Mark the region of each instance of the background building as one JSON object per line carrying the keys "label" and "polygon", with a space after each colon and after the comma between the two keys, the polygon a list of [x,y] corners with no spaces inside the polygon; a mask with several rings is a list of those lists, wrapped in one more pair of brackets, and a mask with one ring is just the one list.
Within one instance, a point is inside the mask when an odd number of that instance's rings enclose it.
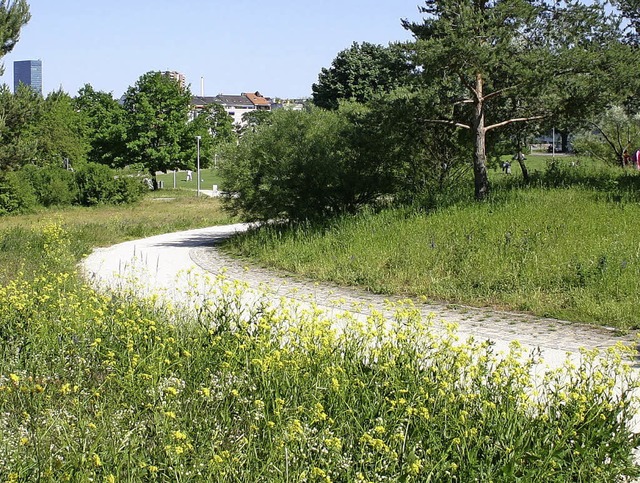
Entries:
{"label": "background building", "polygon": [[238,126],[243,126],[247,124],[242,118],[243,114],[251,111],[260,110],[272,110],[272,104],[271,99],[263,96],[258,92],[253,93],[243,93],[240,95],[230,95],[220,94],[216,96],[193,96],[191,103],[191,119],[195,118],[199,110],[203,109],[207,104],[216,103],[222,105],[228,115],[233,118],[233,123]]}
{"label": "background building", "polygon": [[42,83],[42,60],[25,60],[23,61],[14,61],[14,93],[21,83],[30,87],[37,92],[42,95],[43,90]]}
{"label": "background building", "polygon": [[163,75],[172,79],[177,82],[183,90],[185,89],[186,85],[186,76],[183,74],[179,72],[175,71],[166,71],[162,72]]}

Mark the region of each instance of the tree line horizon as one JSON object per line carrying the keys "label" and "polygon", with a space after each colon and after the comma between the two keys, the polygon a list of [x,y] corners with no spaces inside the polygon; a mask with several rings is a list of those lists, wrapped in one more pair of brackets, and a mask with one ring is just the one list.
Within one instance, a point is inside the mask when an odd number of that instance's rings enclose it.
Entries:
{"label": "tree line horizon", "polygon": [[[638,63],[638,2],[633,0],[582,2],[569,0],[550,3],[542,0],[426,0],[417,7],[424,18],[419,21],[402,20],[398,26],[411,32],[414,40],[383,45],[356,42],[338,54],[329,67],[322,68],[312,88],[311,105],[300,114],[254,114],[243,131],[237,133],[223,108],[213,103],[189,121],[191,92],[159,72],[146,72],[125,93],[122,103],[86,84],[74,99],[60,90],[43,98],[23,88],[11,95],[6,85],[0,88],[0,109],[5,113],[0,124],[0,172],[19,169],[26,164],[47,165],[69,160],[76,164],[91,162],[118,168],[135,165],[154,176],[157,171],[194,168],[197,135],[204,167],[217,151],[233,165],[223,170],[236,210],[248,212],[252,193],[264,196],[303,188],[308,196],[324,187],[329,197],[317,193],[317,209],[304,209],[305,214],[350,211],[390,193],[382,186],[389,186],[395,199],[419,198],[427,190],[440,190],[467,169],[472,171],[474,199],[485,200],[491,191],[487,170],[492,158],[511,151],[519,161],[532,135],[555,128],[562,133],[596,133],[605,151],[594,145],[588,150],[621,164],[623,150],[635,142],[639,83],[632,67]],[[20,29],[29,19],[28,4],[23,0],[4,5],[5,23],[2,56],[9,52],[18,41]],[[286,186],[292,177],[313,178],[325,186]],[[293,149],[281,147],[268,131],[279,131],[279,139],[298,145]],[[294,210],[282,205],[278,216],[291,217]],[[611,142],[625,127],[628,135],[620,143]],[[283,120],[288,116],[310,117],[291,121]],[[325,129],[323,136],[316,137],[312,131]],[[251,146],[260,144],[260,152],[253,152]]]}

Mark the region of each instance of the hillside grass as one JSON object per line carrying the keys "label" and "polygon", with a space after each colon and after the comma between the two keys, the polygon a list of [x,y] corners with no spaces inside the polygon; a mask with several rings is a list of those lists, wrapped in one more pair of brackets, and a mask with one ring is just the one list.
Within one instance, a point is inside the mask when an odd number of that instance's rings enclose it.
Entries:
{"label": "hillside grass", "polygon": [[481,204],[473,203],[449,207],[430,213],[408,209],[398,209],[343,218],[320,226],[299,225],[292,227],[269,226],[237,237],[226,245],[227,251],[256,262],[320,280],[327,280],[346,285],[356,285],[375,292],[419,297],[431,300],[527,312],[538,315],[617,327],[622,329],[637,328],[640,323],[640,231],[637,226],[640,218],[640,205],[636,202],[617,202],[612,200],[638,195],[635,191],[614,195],[587,187],[575,187],[570,189],[513,188],[498,190],[492,201]]}
{"label": "hillside grass", "polygon": [[39,269],[42,245],[40,233],[42,227],[53,221],[59,221],[70,236],[71,244],[70,248],[76,261],[96,247],[108,246],[124,241],[165,233],[228,223],[233,221],[221,210],[219,200],[206,197],[195,197],[193,192],[176,190],[160,190],[155,192],[151,192],[139,203],[119,206],[107,205],[92,207],[74,207],[43,209],[31,214],[0,217],[0,283],[7,283],[19,270],[33,273]]}

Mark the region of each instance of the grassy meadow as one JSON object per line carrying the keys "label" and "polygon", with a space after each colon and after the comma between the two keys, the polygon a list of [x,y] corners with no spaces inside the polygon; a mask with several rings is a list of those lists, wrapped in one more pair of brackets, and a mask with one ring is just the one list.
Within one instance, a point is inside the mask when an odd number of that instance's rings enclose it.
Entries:
{"label": "grassy meadow", "polygon": [[[187,181],[186,177],[187,177],[186,171],[179,171],[175,173],[175,178],[173,172],[169,172],[165,174],[161,174],[157,175],[157,180],[164,182],[164,190],[174,190],[174,180],[175,182],[175,188],[178,190],[186,189],[187,190],[197,190],[197,173],[194,169],[191,181]],[[214,185],[221,186],[222,180],[220,177],[216,168],[208,168],[206,169],[201,169],[201,179],[200,188],[204,190],[211,190]]]}
{"label": "grassy meadow", "polygon": [[[101,294],[79,279],[74,265],[90,248],[141,236],[226,222],[215,201],[164,189],[135,206],[50,211],[0,220],[0,257],[14,269],[3,271],[0,302],[0,481],[324,482],[533,481],[611,482],[640,475],[632,455],[639,442],[627,425],[638,409],[633,394],[639,384],[627,364],[629,348],[585,352],[582,357],[550,371],[541,368],[538,352],[526,353],[515,343],[506,355],[498,355],[489,341],[460,340],[453,325],[443,335],[406,300],[364,320],[345,318],[341,332],[317,307],[275,304],[265,299],[250,312],[239,308],[244,285],[212,275],[204,304],[189,311],[138,298],[135,291]],[[449,238],[424,238],[428,221],[407,210],[339,221],[318,231],[258,232],[270,244],[278,239],[286,248],[289,235],[302,242],[343,231],[349,223],[372,248],[390,237],[383,226],[395,220],[408,232],[395,234],[407,250],[382,256],[384,273],[405,273],[401,278],[410,282],[409,241],[436,252]],[[471,219],[462,207],[434,213],[434,223],[473,241],[485,237],[500,217],[459,229],[453,223]],[[505,224],[512,231],[511,240],[498,237],[505,253],[561,237],[564,229],[543,229],[544,236]],[[362,249],[348,236],[324,248],[325,258],[342,257],[343,268],[360,266]],[[535,191],[490,206],[491,214],[529,206]],[[584,202],[589,196],[579,193],[547,203]],[[471,249],[460,257],[479,264],[479,256]],[[202,290],[202,280],[194,280],[193,291]],[[471,266],[460,262],[461,274]]]}
{"label": "grassy meadow", "polygon": [[124,241],[165,233],[228,223],[233,221],[220,209],[219,200],[203,197],[197,198],[194,192],[186,190],[160,190],[149,194],[139,203],[124,206],[72,207],[61,209],[43,209],[31,214],[0,217],[0,282],[5,282],[21,270],[31,272],[38,271],[42,248],[40,229],[52,221],[59,221],[70,237],[71,243],[70,249],[76,261],[95,247],[108,246]]}
{"label": "grassy meadow", "polygon": [[431,212],[402,208],[328,221],[324,226],[266,227],[231,240],[226,247],[229,252],[307,277],[363,287],[374,292],[403,295],[441,301],[527,312],[539,315],[628,329],[640,327],[640,230],[636,227],[640,214],[636,173],[629,173],[619,178],[597,172],[582,172],[583,185],[569,188],[563,184],[573,182],[571,168],[565,167],[533,182],[559,185],[521,188],[518,177],[495,173],[496,183],[504,188],[496,190],[492,201],[483,204],[463,203]]}

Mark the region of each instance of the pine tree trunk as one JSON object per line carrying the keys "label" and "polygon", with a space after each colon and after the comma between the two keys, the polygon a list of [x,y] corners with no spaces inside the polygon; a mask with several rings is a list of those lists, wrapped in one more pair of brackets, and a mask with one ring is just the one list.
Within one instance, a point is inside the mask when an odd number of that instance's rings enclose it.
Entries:
{"label": "pine tree trunk", "polygon": [[482,75],[478,73],[476,76],[476,90],[475,94],[476,98],[474,114],[474,124],[473,124],[475,140],[475,145],[473,161],[475,196],[476,200],[481,201],[487,197],[489,192],[489,184],[486,166],[486,138],[485,119],[483,101],[483,82]]}

